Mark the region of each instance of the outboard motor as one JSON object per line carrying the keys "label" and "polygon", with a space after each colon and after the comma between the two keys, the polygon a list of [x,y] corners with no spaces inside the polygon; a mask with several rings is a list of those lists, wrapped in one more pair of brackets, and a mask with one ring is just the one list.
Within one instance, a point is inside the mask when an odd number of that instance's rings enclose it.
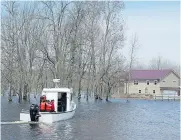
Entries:
{"label": "outboard motor", "polygon": [[38,122],[39,120],[40,115],[39,114],[39,106],[36,104],[32,104],[30,107],[30,117],[31,121],[33,121]]}

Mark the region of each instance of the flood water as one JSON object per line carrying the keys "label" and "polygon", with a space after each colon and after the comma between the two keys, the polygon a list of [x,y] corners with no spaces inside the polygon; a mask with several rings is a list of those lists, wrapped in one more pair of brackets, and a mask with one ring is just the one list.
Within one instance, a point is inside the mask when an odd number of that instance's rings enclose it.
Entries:
{"label": "flood water", "polygon": [[[51,125],[38,124],[34,125],[25,124],[1,125],[1,139],[4,140],[180,140],[180,101],[162,101],[140,100],[130,100],[127,103],[125,99],[112,99],[111,102],[100,101],[96,102],[92,101],[86,102],[84,97],[81,102],[77,103],[77,109],[75,115],[72,119],[65,121],[58,122]],[[22,109],[29,109],[29,104],[26,103],[18,104],[16,99],[12,103],[8,103],[5,97],[1,96],[1,121],[15,121],[19,120],[19,114]]]}

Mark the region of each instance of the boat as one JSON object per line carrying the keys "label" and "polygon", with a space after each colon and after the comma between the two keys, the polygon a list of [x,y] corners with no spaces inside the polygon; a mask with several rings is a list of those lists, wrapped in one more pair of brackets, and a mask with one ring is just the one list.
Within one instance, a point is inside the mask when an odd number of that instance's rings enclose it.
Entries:
{"label": "boat", "polygon": [[[74,116],[76,109],[76,105],[72,97],[73,92],[72,89],[68,88],[60,88],[57,86],[54,88],[44,88],[42,91],[42,93],[40,99],[40,103],[39,105],[35,104],[33,104],[30,106],[30,110],[26,111],[22,110],[20,113],[20,121],[29,122],[37,122],[48,123],[52,123],[64,120],[70,119]],[[53,82],[57,84],[60,80],[61,79],[54,79]],[[54,106],[52,111],[50,108],[48,110],[48,105],[52,106]],[[45,107],[43,111],[42,109],[42,105],[46,105],[43,107]],[[46,107],[47,109],[45,109]],[[53,105],[52,104],[53,102]]]}

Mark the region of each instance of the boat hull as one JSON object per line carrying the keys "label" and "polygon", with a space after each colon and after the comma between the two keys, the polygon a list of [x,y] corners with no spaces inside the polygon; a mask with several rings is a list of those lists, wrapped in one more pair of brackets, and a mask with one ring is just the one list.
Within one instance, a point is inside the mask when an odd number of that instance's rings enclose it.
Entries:
{"label": "boat hull", "polygon": [[[55,112],[40,112],[39,122],[46,123],[51,123],[60,121],[70,119],[74,116],[75,112],[75,110],[67,112],[53,113]],[[29,112],[21,112],[20,115],[20,121],[32,121],[30,120],[30,116]]]}

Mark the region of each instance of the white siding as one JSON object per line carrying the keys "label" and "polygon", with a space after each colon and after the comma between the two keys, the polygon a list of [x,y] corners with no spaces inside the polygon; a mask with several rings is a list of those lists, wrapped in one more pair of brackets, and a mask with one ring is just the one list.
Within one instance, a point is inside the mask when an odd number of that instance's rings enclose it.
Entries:
{"label": "white siding", "polygon": [[160,87],[179,87],[180,83],[179,85],[179,80],[180,80],[174,73],[170,73],[168,76],[161,80],[160,85]]}
{"label": "white siding", "polygon": [[[134,85],[134,84],[133,82],[129,83],[129,94],[153,94],[153,95],[156,94],[156,95],[160,94],[160,90],[159,83],[156,84],[158,85],[154,85],[154,81],[150,81],[150,83],[151,84],[147,85],[146,80],[145,81],[141,81],[141,83],[139,80],[138,85]],[[124,93],[126,93],[126,85],[125,83]],[[145,89],[147,88],[147,93],[146,93]],[[141,93],[139,93],[139,90],[141,90]],[[153,93],[153,90],[155,90],[155,93]]]}

